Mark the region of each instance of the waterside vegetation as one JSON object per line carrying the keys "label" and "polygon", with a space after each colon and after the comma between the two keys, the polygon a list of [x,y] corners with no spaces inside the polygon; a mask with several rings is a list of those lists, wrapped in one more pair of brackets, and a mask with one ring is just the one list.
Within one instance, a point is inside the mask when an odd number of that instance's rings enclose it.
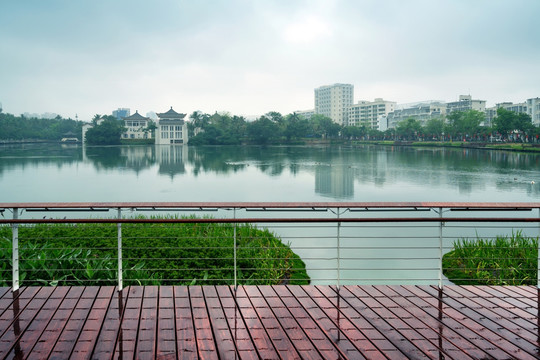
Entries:
{"label": "waterside vegetation", "polygon": [[459,285],[537,285],[538,243],[538,238],[524,237],[520,231],[509,236],[498,236],[494,239],[461,239],[454,244],[453,250],[443,256],[443,273],[453,283]]}
{"label": "waterside vegetation", "polygon": [[[122,224],[123,251],[123,276],[126,284],[185,285],[195,284],[212,285],[234,283],[234,224],[206,223],[199,224],[185,223],[158,224],[154,223]],[[46,225],[41,224],[33,226],[19,226],[20,274],[23,285],[81,285],[116,284],[117,274],[117,224],[62,224]],[[309,284],[304,262],[285,244],[270,231],[247,224],[236,225],[237,284]],[[11,227],[3,225],[0,229],[0,286],[9,286],[11,277]]]}

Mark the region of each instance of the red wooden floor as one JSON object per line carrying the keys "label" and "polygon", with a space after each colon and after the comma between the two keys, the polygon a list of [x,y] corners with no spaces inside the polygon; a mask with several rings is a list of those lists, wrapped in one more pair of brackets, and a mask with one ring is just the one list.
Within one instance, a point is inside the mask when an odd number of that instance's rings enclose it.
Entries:
{"label": "red wooden floor", "polygon": [[455,359],[540,359],[539,345],[538,294],[536,287],[495,287],[447,286],[442,294],[433,286],[346,286],[339,289],[339,298],[335,287],[324,286],[249,286],[237,288],[235,298],[234,289],[228,286],[158,287],[128,287],[121,294],[112,287],[29,287],[14,293],[8,288],[0,288],[0,358],[78,358],[196,359],[279,359],[401,359],[420,358]]}

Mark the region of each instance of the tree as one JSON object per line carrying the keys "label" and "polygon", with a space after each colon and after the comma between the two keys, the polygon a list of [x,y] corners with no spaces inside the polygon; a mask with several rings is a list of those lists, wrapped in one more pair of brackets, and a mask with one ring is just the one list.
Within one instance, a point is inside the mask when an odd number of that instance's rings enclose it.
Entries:
{"label": "tree", "polygon": [[466,138],[467,136],[474,137],[477,133],[479,131],[480,125],[485,119],[485,113],[475,110],[469,110],[465,111],[456,111],[446,115],[450,126],[451,134],[454,136],[459,136],[462,138]]}
{"label": "tree", "polygon": [[278,125],[265,116],[262,116],[258,119],[248,124],[247,129],[248,134],[256,143],[261,144],[268,144],[269,140],[276,137],[279,130]]}
{"label": "tree", "polygon": [[94,119],[95,125],[86,132],[86,140],[88,144],[93,145],[116,145],[120,144],[121,135],[125,130],[123,123],[112,116],[102,116],[103,121],[99,124],[97,124],[98,119]]}
{"label": "tree", "polygon": [[411,117],[403,120],[397,123],[396,129],[396,133],[400,136],[404,137],[406,139],[411,140],[415,139],[418,133],[422,131],[422,127],[419,121]]}
{"label": "tree", "polygon": [[314,129],[316,135],[323,137],[334,137],[338,135],[341,130],[341,126],[333,122],[329,117],[319,114],[314,114],[311,118],[312,125]]}
{"label": "tree", "polygon": [[288,141],[292,138],[297,138],[306,137],[310,128],[310,125],[308,121],[300,117],[295,113],[287,115],[285,122],[285,128],[283,132]]}
{"label": "tree", "polygon": [[443,132],[444,130],[444,120],[439,118],[432,118],[427,121],[425,126],[424,127],[424,131],[427,135],[439,138]]}

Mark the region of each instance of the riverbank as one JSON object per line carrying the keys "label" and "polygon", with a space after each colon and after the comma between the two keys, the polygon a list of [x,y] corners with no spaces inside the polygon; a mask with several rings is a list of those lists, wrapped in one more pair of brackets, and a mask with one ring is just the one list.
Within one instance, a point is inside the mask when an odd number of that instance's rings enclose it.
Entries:
{"label": "riverbank", "polygon": [[523,152],[527,152],[540,153],[540,144],[528,143],[496,143],[474,142],[445,142],[401,141],[390,141],[386,140],[382,141],[361,141],[353,140],[349,143],[359,145],[372,145],[395,146],[414,147],[461,148],[491,150],[499,150]]}

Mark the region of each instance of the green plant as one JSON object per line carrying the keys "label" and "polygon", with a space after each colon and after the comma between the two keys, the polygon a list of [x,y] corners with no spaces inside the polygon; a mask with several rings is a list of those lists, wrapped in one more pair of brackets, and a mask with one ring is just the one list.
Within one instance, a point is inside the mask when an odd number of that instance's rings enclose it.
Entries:
{"label": "green plant", "polygon": [[461,239],[454,243],[453,250],[443,256],[443,272],[453,283],[461,285],[528,285],[537,284],[538,238],[525,238],[520,230],[510,236],[498,236],[492,240],[479,238],[475,239]]}

